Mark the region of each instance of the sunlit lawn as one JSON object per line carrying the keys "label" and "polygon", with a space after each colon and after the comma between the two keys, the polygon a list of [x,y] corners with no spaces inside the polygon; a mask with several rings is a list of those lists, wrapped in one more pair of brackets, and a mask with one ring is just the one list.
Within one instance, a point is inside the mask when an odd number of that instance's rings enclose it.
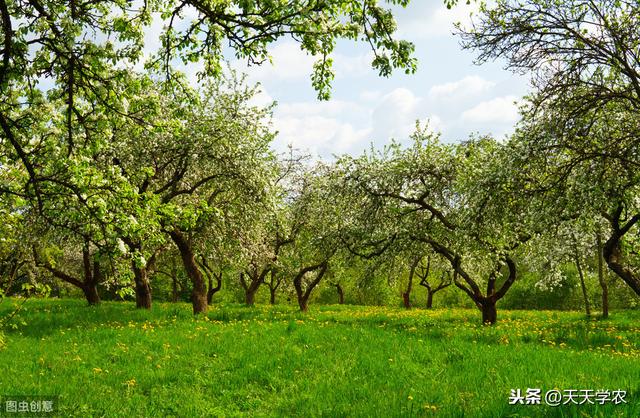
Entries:
{"label": "sunlit lawn", "polygon": [[[491,328],[480,325],[479,312],[472,310],[403,310],[390,308],[343,306],[313,306],[306,316],[287,306],[249,308],[239,305],[212,306],[208,317],[193,318],[188,304],[155,304],[151,312],[135,310],[131,303],[105,303],[92,309],[79,300],[34,300],[12,321],[19,327],[7,331],[5,348],[0,349],[0,395],[58,395],[59,416],[314,416],[465,416],[469,417],[538,416],[599,417],[640,416],[640,311],[613,312],[610,320],[586,320],[581,313],[499,311],[499,324]],[[627,390],[626,404],[545,406],[539,405],[509,405],[510,389],[558,389]],[[12,301],[0,303],[0,315],[8,311]]]}

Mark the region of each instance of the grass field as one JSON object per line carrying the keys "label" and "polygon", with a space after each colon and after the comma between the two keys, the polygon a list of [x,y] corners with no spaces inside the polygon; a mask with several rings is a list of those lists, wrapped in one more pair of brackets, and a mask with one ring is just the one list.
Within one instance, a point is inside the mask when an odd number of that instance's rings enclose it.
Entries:
{"label": "grass field", "polygon": [[[499,324],[491,328],[479,325],[479,313],[472,310],[404,310],[388,308],[344,306],[313,306],[305,316],[286,306],[248,308],[240,305],[212,306],[208,317],[192,318],[190,304],[155,304],[152,311],[135,310],[131,303],[104,303],[97,307],[88,307],[80,300],[30,300],[13,322],[18,328],[6,330],[5,345],[0,351],[0,395],[58,395],[59,416],[106,417],[177,416],[365,416],[521,417],[532,416],[599,417],[640,417],[640,311],[614,312],[610,320],[586,320],[582,314],[521,311],[499,311]],[[626,404],[548,406],[544,405],[509,405],[510,389],[558,389],[627,390]],[[0,303],[0,316],[8,312],[12,301]]]}

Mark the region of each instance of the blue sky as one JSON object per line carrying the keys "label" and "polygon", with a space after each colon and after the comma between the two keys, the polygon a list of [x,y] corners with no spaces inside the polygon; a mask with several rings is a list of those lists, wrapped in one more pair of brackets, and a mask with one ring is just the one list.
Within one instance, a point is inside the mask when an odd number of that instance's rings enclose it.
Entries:
{"label": "blue sky", "polygon": [[465,140],[472,133],[490,133],[499,138],[503,137],[511,131],[518,118],[516,101],[529,91],[528,79],[505,70],[501,62],[474,65],[475,52],[463,51],[459,44],[459,39],[452,34],[454,22],[469,22],[471,13],[477,8],[477,4],[467,5],[462,2],[451,10],[446,9],[442,1],[414,0],[406,9],[394,8],[399,30],[398,37],[414,42],[419,65],[417,74],[407,75],[400,71],[388,78],[381,78],[370,66],[372,55],[367,45],[344,41],[338,44],[334,58],[336,74],[331,101],[317,101],[310,79],[314,58],[301,51],[292,39],[281,40],[270,47],[274,65],[267,63],[260,66],[247,67],[246,62],[232,61],[233,67],[249,74],[249,81],[261,83],[263,92],[258,101],[265,104],[275,100],[278,104],[274,114],[274,126],[279,132],[273,146],[278,151],[285,151],[289,144],[324,159],[331,159],[332,155],[345,153],[358,154],[372,145],[379,147],[389,142],[391,138],[401,141],[405,140],[415,127],[416,120],[430,120],[430,128],[442,133],[442,140],[450,142]]}

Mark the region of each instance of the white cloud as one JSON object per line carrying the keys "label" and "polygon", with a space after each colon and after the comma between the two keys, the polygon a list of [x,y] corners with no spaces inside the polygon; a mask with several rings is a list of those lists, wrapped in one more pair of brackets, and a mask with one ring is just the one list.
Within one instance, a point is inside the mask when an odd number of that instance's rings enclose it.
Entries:
{"label": "white cloud", "polygon": [[260,85],[259,89],[256,95],[251,98],[250,103],[253,106],[264,108],[269,106],[273,104],[274,99],[269,93],[264,86]]}
{"label": "white cloud", "polygon": [[375,140],[381,140],[385,141],[390,138],[403,139],[407,137],[414,129],[416,120],[421,119],[420,108],[423,99],[417,96],[411,91],[405,88],[396,88],[384,96],[378,106],[373,110],[372,117],[373,135]]}
{"label": "white cloud", "polygon": [[472,108],[467,110],[462,113],[461,118],[464,121],[474,123],[512,123],[518,120],[519,117],[517,104],[515,104],[517,97],[511,96],[498,97],[478,104]]}
{"label": "white cloud", "polygon": [[336,79],[365,76],[371,73],[375,74],[371,67],[371,63],[374,59],[374,55],[372,51],[369,51],[368,53],[351,56],[336,53],[332,55],[334,63],[334,68]]}
{"label": "white cloud", "polygon": [[286,150],[289,145],[317,156],[327,157],[334,153],[353,151],[350,147],[365,140],[371,131],[366,128],[357,128],[350,124],[337,119],[320,116],[310,116],[298,117],[286,116],[274,118],[274,124],[279,133],[278,137],[274,144],[275,149],[279,151]]}
{"label": "white cloud", "polygon": [[428,95],[429,99],[436,101],[460,101],[475,97],[488,91],[493,88],[496,84],[493,82],[476,75],[467,76],[457,81],[436,85],[430,88]]}
{"label": "white cloud", "polygon": [[366,112],[366,110],[359,105],[353,102],[338,100],[331,100],[327,101],[315,101],[301,102],[283,103],[278,108],[278,114],[291,116],[318,115],[329,117],[340,117],[349,114],[353,115],[359,113]]}
{"label": "white cloud", "polygon": [[[308,79],[313,70],[313,65],[319,58],[300,49],[300,44],[293,41],[284,41],[274,44],[269,50],[270,62],[266,61],[258,65],[247,66],[247,62],[243,60],[235,60],[231,67],[248,73],[252,80],[295,81]],[[354,55],[346,55],[334,52],[331,56],[336,79],[342,79],[352,77],[359,77],[371,72],[371,62],[373,58],[372,51],[364,54]]]}
{"label": "white cloud", "polygon": [[277,107],[274,117],[274,126],[278,131],[278,137],[273,146],[279,151],[285,150],[289,145],[322,157],[329,157],[331,154],[354,151],[353,147],[362,142],[367,138],[371,131],[368,125],[370,118],[369,111],[356,103],[347,101],[330,100],[326,102],[315,101],[284,103]]}
{"label": "white cloud", "polygon": [[273,63],[265,62],[260,65],[254,65],[248,68],[245,61],[236,60],[232,65],[235,68],[247,72],[252,79],[257,80],[298,80],[308,77],[312,70],[315,59],[314,57],[300,50],[299,45],[292,41],[288,41],[275,44],[269,51]]}
{"label": "white cloud", "polygon": [[358,129],[349,124],[342,124],[332,139],[333,146],[336,147],[330,151],[337,154],[347,152],[360,151],[364,145],[370,141],[371,129],[367,127]]}
{"label": "white cloud", "polygon": [[382,94],[380,91],[376,90],[365,90],[360,92],[359,97],[361,101],[370,103],[378,100],[381,98]]}
{"label": "white cloud", "polygon": [[320,116],[310,115],[305,117],[279,116],[274,118],[274,123],[276,128],[279,132],[279,139],[285,144],[290,144],[296,148],[305,149],[316,149],[320,146],[324,145],[335,133],[340,125],[340,122],[335,119]]}
{"label": "white cloud", "polygon": [[[466,28],[471,21],[471,15],[479,10],[479,2],[474,2],[469,5],[461,3],[448,10],[442,2],[425,2],[418,5],[411,5],[409,8],[398,13],[399,28],[398,32],[401,37],[411,40],[426,40],[450,36],[454,32],[454,23],[460,23]],[[432,7],[437,4],[436,8]]]}
{"label": "white cloud", "polygon": [[426,126],[430,132],[435,133],[442,133],[446,128],[445,124],[441,117],[435,114],[432,114],[427,117],[419,121],[422,127]]}

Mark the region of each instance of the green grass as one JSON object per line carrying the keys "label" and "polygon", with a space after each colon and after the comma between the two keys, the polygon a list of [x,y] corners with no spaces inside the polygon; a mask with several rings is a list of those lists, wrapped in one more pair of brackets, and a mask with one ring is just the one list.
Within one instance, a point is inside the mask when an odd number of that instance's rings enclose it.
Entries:
{"label": "green grass", "polygon": [[[611,320],[586,320],[582,314],[522,311],[499,311],[499,324],[493,328],[479,325],[479,313],[472,310],[404,310],[389,308],[342,306],[313,306],[306,316],[287,306],[249,308],[239,305],[212,306],[208,317],[193,318],[189,304],[155,304],[151,312],[136,310],[131,303],[104,303],[97,307],[88,307],[80,300],[32,300],[13,321],[19,327],[6,331],[4,348],[0,349],[0,395],[59,395],[60,416],[108,417],[173,416],[374,416],[515,417],[538,416],[589,417],[640,417],[640,311],[614,312]],[[626,405],[589,405],[556,407],[508,405],[510,388],[573,389],[621,389],[629,391]],[[9,310],[11,301],[0,304],[0,316]]]}

